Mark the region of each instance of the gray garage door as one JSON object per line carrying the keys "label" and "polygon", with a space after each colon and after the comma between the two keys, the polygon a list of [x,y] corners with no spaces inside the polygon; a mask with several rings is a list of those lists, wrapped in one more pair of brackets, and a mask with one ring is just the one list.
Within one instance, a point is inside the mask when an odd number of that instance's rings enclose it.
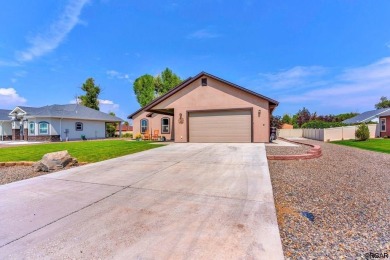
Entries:
{"label": "gray garage door", "polygon": [[228,111],[218,111],[196,112],[189,113],[189,142],[236,142],[240,143],[245,142],[251,142],[251,110],[230,110]]}

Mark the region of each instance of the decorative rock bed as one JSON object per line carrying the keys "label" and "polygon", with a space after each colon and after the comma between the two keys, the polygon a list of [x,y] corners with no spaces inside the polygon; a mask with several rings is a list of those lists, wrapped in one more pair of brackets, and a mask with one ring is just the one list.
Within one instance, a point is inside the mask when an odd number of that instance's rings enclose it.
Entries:
{"label": "decorative rock bed", "polygon": [[306,153],[300,154],[289,154],[267,155],[267,159],[270,160],[293,160],[312,159],[320,157],[321,157],[322,153],[321,147],[318,145],[309,144],[296,141],[289,140],[282,138],[278,138],[288,142],[295,143],[297,144],[306,146],[311,147]]}

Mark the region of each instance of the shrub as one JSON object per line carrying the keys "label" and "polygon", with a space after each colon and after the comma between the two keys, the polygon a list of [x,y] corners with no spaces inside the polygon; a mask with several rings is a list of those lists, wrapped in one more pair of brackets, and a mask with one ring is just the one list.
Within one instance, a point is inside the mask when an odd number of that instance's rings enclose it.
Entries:
{"label": "shrub", "polygon": [[368,139],[369,139],[370,134],[368,126],[366,124],[362,124],[358,126],[355,132],[355,137],[358,139],[356,140],[364,141]]}
{"label": "shrub", "polygon": [[339,127],[344,126],[346,125],[340,122],[327,122],[318,120],[314,120],[312,121],[307,122],[302,125],[302,128],[310,128],[321,129],[326,128]]}
{"label": "shrub", "polygon": [[137,139],[141,139],[142,137],[143,136],[139,133],[137,133],[135,137]]}
{"label": "shrub", "polygon": [[133,134],[131,133],[126,133],[121,136],[124,138],[132,138],[133,136]]}

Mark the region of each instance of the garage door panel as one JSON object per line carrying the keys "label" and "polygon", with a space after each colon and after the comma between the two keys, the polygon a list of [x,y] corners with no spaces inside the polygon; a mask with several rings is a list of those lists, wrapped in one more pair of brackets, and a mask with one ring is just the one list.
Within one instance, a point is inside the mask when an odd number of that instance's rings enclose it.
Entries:
{"label": "garage door panel", "polygon": [[228,111],[218,111],[196,112],[191,112],[189,115],[189,141],[192,142],[251,142],[251,110],[230,110]]}

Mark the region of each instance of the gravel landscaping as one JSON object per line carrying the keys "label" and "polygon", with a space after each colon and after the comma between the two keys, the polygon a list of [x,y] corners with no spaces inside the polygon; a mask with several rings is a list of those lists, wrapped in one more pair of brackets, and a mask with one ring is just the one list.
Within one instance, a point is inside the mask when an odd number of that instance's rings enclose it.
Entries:
{"label": "gravel landscaping", "polygon": [[280,146],[274,145],[276,146],[268,145],[266,147],[267,155],[289,155],[300,154],[304,154],[308,151],[309,151],[311,147],[309,146],[304,145],[290,146]]}
{"label": "gravel landscaping", "polygon": [[[32,166],[19,166],[1,167],[0,165],[0,185],[13,182],[38,176],[47,174],[52,172],[35,172],[33,171]],[[64,169],[59,169],[62,170]]]}
{"label": "gravel landscaping", "polygon": [[[322,147],[323,156],[317,159],[288,161],[269,161],[270,170],[281,236],[285,257],[289,259],[352,259],[361,258],[367,253],[390,253],[390,155],[310,140],[305,140],[306,143],[317,144]],[[301,153],[302,151],[293,147],[274,147],[266,146],[267,154],[282,154]]]}

